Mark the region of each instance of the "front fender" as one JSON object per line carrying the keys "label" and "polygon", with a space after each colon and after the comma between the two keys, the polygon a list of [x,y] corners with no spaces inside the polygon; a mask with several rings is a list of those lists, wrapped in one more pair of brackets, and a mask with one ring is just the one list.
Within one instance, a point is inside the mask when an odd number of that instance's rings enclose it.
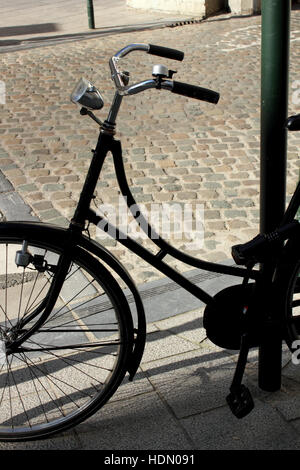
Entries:
{"label": "front fender", "polygon": [[[146,321],[144,307],[138,290],[132,278],[125,268],[114,255],[111,254],[106,248],[85,236],[80,234],[76,236],[76,241],[78,246],[96,256],[100,260],[104,261],[123,281],[131,292],[135,304],[137,317],[137,328],[135,328],[135,338],[134,347],[128,365],[129,379],[132,380],[139,366],[144,350],[146,338]],[[0,237],[3,241],[7,236],[10,240],[15,237],[16,240],[29,238],[34,242],[49,241],[59,248],[64,248],[67,240],[72,236],[70,229],[65,228],[54,225],[37,222],[0,222]]]}
{"label": "front fender", "polygon": [[135,302],[137,317],[137,329],[135,329],[136,336],[135,340],[133,353],[128,366],[129,380],[133,380],[135,374],[142,358],[145,346],[146,336],[146,320],[144,308],[140,294],[132,278],[125,268],[114,255],[113,255],[103,246],[93,240],[91,240],[84,236],[79,239],[79,246],[87,250],[98,258],[99,258],[109,265],[120,277],[127,286],[131,293]]}

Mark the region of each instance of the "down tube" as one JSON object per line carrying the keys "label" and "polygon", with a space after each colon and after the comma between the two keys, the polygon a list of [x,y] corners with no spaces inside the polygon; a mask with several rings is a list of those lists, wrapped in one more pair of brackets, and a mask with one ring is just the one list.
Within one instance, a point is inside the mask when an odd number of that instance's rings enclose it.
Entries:
{"label": "down tube", "polygon": [[[102,217],[97,215],[93,210],[89,210],[88,219],[93,224],[97,225],[104,220],[106,224],[107,231],[111,233],[115,233],[117,241],[119,242],[131,251],[164,274],[204,303],[207,304],[214,301],[213,297],[196,285],[191,282],[162,260],[160,256],[160,252],[155,255],[131,238],[126,235],[121,233],[120,230],[115,227]],[[237,276],[242,277],[247,276],[247,271],[243,269],[240,269],[241,273]],[[237,275],[235,268],[233,266],[232,271],[232,275]]]}

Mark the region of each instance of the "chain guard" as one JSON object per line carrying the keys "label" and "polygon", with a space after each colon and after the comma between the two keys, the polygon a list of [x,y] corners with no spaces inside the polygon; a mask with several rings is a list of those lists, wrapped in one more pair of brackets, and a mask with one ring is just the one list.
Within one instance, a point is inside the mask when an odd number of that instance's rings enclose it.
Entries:
{"label": "chain guard", "polygon": [[213,298],[213,301],[208,304],[204,310],[203,325],[206,330],[207,336],[213,343],[220,347],[227,349],[236,350],[240,350],[241,338],[242,334],[246,332],[250,334],[250,339],[251,347],[257,346],[259,341],[255,332],[250,332],[251,326],[249,320],[249,306],[252,299],[253,301],[254,283],[251,284],[230,286],[217,293]]}

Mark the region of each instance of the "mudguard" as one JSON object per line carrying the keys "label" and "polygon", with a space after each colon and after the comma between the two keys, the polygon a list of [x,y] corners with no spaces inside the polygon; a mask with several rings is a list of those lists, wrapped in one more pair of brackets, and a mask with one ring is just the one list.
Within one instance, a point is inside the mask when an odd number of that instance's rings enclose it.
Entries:
{"label": "mudguard", "polygon": [[[125,268],[114,255],[113,255],[104,247],[98,243],[81,234],[76,234],[76,245],[96,256],[100,262],[103,261],[122,279],[130,291],[133,297],[136,309],[137,321],[137,328],[134,329],[135,337],[134,346],[127,368],[129,375],[129,380],[132,380],[137,370],[143,355],[146,338],[146,322],[145,313],[141,297],[133,280]],[[50,239],[53,245],[63,248],[71,235],[70,229],[39,222],[0,222],[0,237],[5,239],[5,235],[10,238],[15,235],[16,239],[29,237],[34,242],[38,242],[44,239]],[[129,306],[132,315],[131,307]]]}

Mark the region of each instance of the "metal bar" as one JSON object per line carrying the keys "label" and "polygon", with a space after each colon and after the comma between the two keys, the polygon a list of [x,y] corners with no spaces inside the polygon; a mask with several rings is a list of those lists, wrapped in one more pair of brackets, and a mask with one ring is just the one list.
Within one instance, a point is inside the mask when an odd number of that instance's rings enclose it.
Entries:
{"label": "metal bar", "polygon": [[286,175],[287,133],[285,123],[287,118],[288,100],[289,50],[290,18],[291,0],[262,0],[262,32],[261,55],[261,202],[260,209],[261,233],[271,232],[279,225],[285,209]]}
{"label": "metal bar", "polygon": [[124,246],[141,258],[164,274],[186,290],[206,304],[213,300],[213,297],[211,296],[202,289],[191,282],[181,274],[160,259],[157,259],[155,254],[148,250],[114,226],[109,221],[102,217],[97,215],[94,211],[90,209],[88,216],[89,221],[97,226],[100,222],[105,227],[105,231],[110,234],[114,234],[114,238],[120,242]]}
{"label": "metal bar", "polygon": [[59,350],[64,350],[84,348],[95,348],[111,346],[123,344],[118,340],[116,341],[92,343],[81,343],[72,345],[52,346],[46,346],[42,348],[35,348],[23,347],[17,348],[17,350],[13,352],[15,353],[28,352],[41,352]]}
{"label": "metal bar", "polygon": [[[188,280],[185,276],[178,272],[147,249],[121,231],[107,220],[90,209],[88,215],[88,220],[96,226],[100,224],[100,228],[107,232],[120,243],[155,268],[196,297],[206,304],[213,300],[213,297],[199,287]],[[187,256],[187,259],[181,260],[185,263],[204,270],[203,264],[209,268],[208,271],[240,277],[245,277],[247,274],[247,270],[233,266],[230,266],[218,264],[212,264]],[[251,273],[250,278],[256,278],[259,274],[258,270]],[[193,264],[189,263],[190,258],[196,261]]]}
{"label": "metal bar", "polygon": [[33,326],[15,340],[13,340],[8,346],[6,351],[10,353],[13,352],[25,341],[41,327],[45,322],[51,313],[60,293],[65,279],[69,270],[72,260],[72,254],[73,242],[71,238],[68,240],[66,240],[66,248],[60,256],[57,266],[57,271],[52,281],[47,298],[47,303],[43,312],[39,318]]}
{"label": "metal bar", "polygon": [[[286,186],[287,132],[285,125],[287,117],[288,99],[289,51],[290,20],[291,0],[262,0],[262,32],[261,55],[261,183],[260,214],[260,227],[261,233],[271,232],[280,224],[285,208]],[[259,385],[263,390],[272,391],[280,390],[281,384],[282,338],[280,322],[276,322],[276,307],[270,302],[265,302],[265,311],[263,312],[265,319],[262,336],[262,340],[259,350]],[[269,289],[274,265],[266,264],[261,267],[265,288],[264,293],[265,297],[272,292]]]}
{"label": "metal bar", "polygon": [[94,9],[93,6],[93,0],[87,0],[87,8],[88,20],[89,28],[91,29],[95,29]]}

